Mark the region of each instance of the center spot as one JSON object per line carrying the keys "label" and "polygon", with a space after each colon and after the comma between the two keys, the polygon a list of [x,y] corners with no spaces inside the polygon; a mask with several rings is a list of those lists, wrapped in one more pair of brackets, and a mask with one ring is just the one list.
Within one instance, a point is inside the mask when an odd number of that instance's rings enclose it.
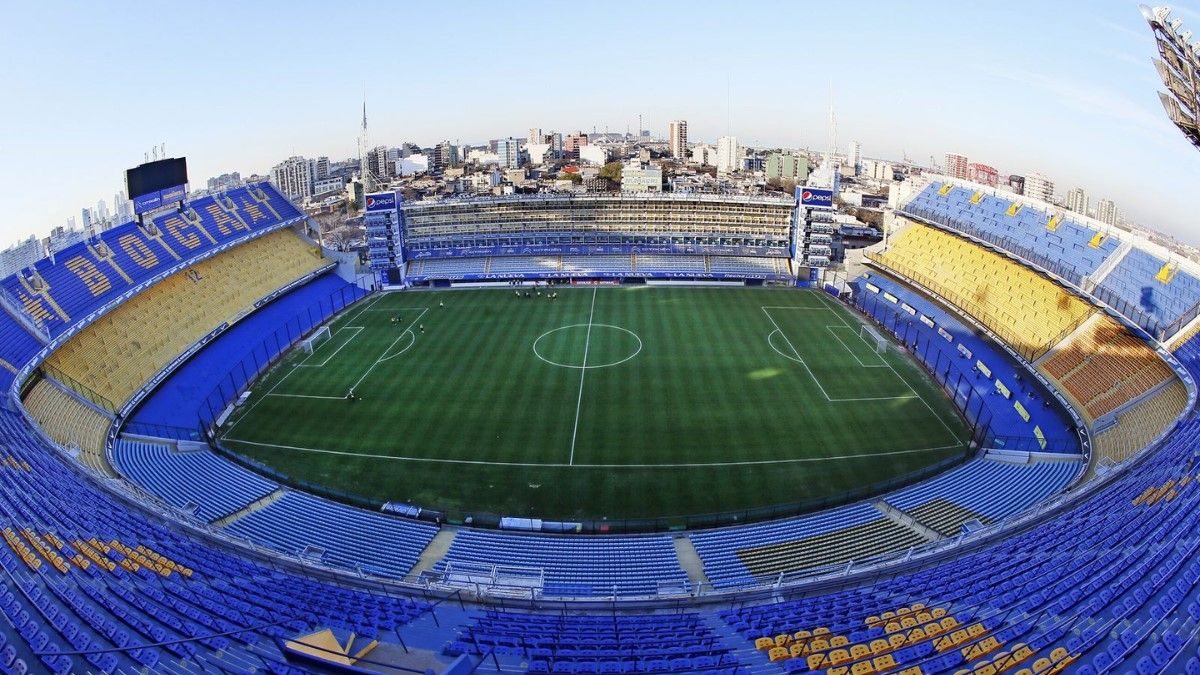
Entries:
{"label": "center spot", "polygon": [[639,354],[643,346],[641,339],[633,332],[621,327],[595,323],[590,325],[585,323],[565,326],[548,331],[537,338],[533,344],[533,353],[541,360],[551,365],[567,368],[582,369],[604,368],[625,363]]}

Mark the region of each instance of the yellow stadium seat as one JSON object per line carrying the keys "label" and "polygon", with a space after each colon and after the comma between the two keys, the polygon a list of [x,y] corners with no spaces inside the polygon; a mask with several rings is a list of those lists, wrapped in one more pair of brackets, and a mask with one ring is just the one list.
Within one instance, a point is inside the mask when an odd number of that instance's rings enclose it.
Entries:
{"label": "yellow stadium seat", "polygon": [[755,645],[756,649],[763,650],[771,649],[775,646],[775,642],[773,638],[767,637],[761,637],[755,640]]}
{"label": "yellow stadium seat", "polygon": [[174,358],[221,323],[235,319],[254,307],[256,302],[284,286],[326,265],[328,261],[312,256],[307,242],[289,230],[278,230],[197,263],[155,284],[80,331],[45,361],[48,366],[108,400],[102,404],[110,410],[116,410]]}
{"label": "yellow stadium seat", "polygon": [[1090,305],[1029,268],[947,232],[914,223],[892,238],[889,248],[881,253],[868,252],[868,260],[912,279],[952,302],[993,331],[1028,359],[1035,360],[1094,312]]}
{"label": "yellow stadium seat", "polygon": [[869,661],[862,661],[851,665],[851,675],[871,675],[876,672],[873,664]]}
{"label": "yellow stadium seat", "polygon": [[773,647],[768,651],[769,660],[773,662],[790,658],[790,654],[788,649],[784,647]]}
{"label": "yellow stadium seat", "polygon": [[840,665],[851,661],[851,657],[849,651],[843,648],[838,648],[830,650],[827,656],[828,660],[831,665]]}

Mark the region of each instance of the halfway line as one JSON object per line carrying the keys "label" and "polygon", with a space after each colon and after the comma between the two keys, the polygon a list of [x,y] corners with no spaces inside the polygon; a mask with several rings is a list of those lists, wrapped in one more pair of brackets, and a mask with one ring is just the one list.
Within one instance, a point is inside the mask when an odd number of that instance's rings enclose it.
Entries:
{"label": "halfway line", "polygon": [[587,332],[585,342],[585,352],[583,356],[574,425],[572,436],[571,447],[568,465],[573,465],[573,460],[576,442],[583,390],[587,369],[587,357],[590,344],[590,334],[592,330],[592,324],[597,287],[593,287],[593,295],[589,315]]}

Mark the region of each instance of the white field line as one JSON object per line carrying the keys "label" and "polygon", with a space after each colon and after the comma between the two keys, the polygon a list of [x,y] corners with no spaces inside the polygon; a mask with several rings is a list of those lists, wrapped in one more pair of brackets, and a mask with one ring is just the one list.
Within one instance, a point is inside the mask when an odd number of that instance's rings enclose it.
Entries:
{"label": "white field line", "polygon": [[404,348],[397,352],[380,358],[379,361],[381,363],[387,361],[403,354],[411,348],[415,344],[416,336],[411,330],[407,330],[400,335],[408,334],[411,339],[409,343]]}
{"label": "white field line", "polygon": [[339,335],[345,330],[355,330],[354,335],[348,338],[323,360],[319,363],[307,363],[308,359],[315,355],[315,350],[305,360],[300,362],[296,367],[308,367],[319,368],[323,367],[339,353],[344,347],[357,338],[364,328],[360,326],[343,326],[336,331],[331,335]]}
{"label": "white field line", "polygon": [[[873,397],[828,398],[828,401],[833,403],[848,402],[877,401],[898,400],[908,400],[918,397],[914,394],[906,394],[908,395]],[[777,334],[782,336],[783,335],[780,331],[776,330],[768,334],[768,343],[771,348],[783,357],[803,365],[803,361],[794,356],[788,354],[778,348],[773,342],[772,337]]]}
{"label": "white field line", "polygon": [[[424,307],[417,316],[397,337],[366,370],[363,374],[349,389],[352,390],[359,386],[364,379],[372,372],[376,365],[383,362],[384,358],[394,345],[403,337],[405,333],[410,333],[412,328],[428,311],[428,307]],[[415,341],[415,334],[413,340]]]}
{"label": "white field line", "polygon": [[[254,402],[244,413],[240,414],[234,422],[225,430],[224,434],[227,435],[235,429],[240,422],[250,415],[251,412],[265,399],[273,394],[286,379],[298,369],[299,363],[280,378],[271,388],[267,393]],[[381,292],[375,299],[370,301],[353,316],[356,318],[361,315],[361,312],[377,303],[387,294]],[[341,328],[347,328],[353,326],[344,326]]]}
{"label": "white field line", "polygon": [[593,287],[593,293],[589,315],[585,347],[581,369],[581,373],[573,431],[568,465],[574,465],[574,457],[583,390],[587,371],[587,357],[590,346],[590,337],[592,329],[592,322],[594,315],[594,308],[597,291],[597,287]]}
{"label": "white field line", "polygon": [[[784,340],[794,355],[796,361],[802,365],[816,384],[826,400],[831,402],[834,400],[828,394],[818,379],[800,355],[798,351],[771,315],[768,307],[761,307],[762,310],[776,330]],[[768,335],[768,342],[770,342],[770,335]]]}
{"label": "white field line", "polygon": [[[837,325],[827,325],[826,328],[830,333],[850,354],[859,364],[863,368],[883,368],[887,367],[886,362],[868,365],[864,363],[842,339],[836,334],[835,328],[845,328],[845,326]],[[883,362],[882,356],[876,355]]]}
{"label": "white field line", "polygon": [[787,459],[696,463],[618,464],[576,464],[554,463],[500,462],[474,460],[401,456],[333,450],[248,441],[225,437],[226,441],[254,446],[312,453],[397,461],[468,465],[560,468],[604,469],[636,468],[693,468],[812,463],[852,459],[916,454],[960,448],[960,443],[937,447],[820,457],[791,458]]}
{"label": "white field line", "polygon": [[[901,381],[927,408],[931,413],[947,431],[953,439],[958,440],[958,436],[954,431],[941,417],[933,408],[916,390],[908,381],[906,378],[899,374],[891,364],[885,360],[884,361],[887,366]],[[823,297],[822,299],[834,315],[838,317],[839,321],[848,328],[852,329],[835,309],[828,303],[832,302]]]}

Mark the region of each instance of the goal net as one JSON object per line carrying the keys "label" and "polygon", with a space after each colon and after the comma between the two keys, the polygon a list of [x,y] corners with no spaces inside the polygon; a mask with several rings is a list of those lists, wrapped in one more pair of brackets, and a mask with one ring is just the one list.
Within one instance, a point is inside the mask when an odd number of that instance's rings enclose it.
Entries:
{"label": "goal net", "polygon": [[863,325],[860,328],[860,338],[868,344],[873,344],[877,354],[882,354],[886,351],[888,344],[888,340],[869,326]]}
{"label": "goal net", "polygon": [[321,326],[310,336],[302,341],[302,347],[306,353],[311,354],[325,342],[331,338],[331,334],[328,326]]}

